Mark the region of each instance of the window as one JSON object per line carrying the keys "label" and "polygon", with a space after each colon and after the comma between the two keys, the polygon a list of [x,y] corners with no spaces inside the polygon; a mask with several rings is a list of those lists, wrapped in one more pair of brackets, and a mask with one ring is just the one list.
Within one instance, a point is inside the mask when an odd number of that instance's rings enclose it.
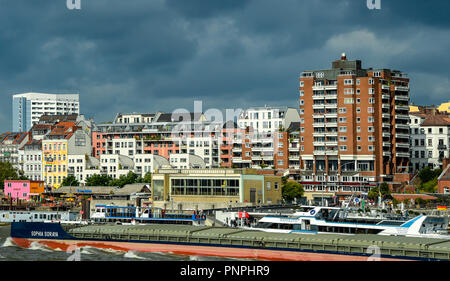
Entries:
{"label": "window", "polygon": [[368,118],[368,123],[373,123],[374,121],[374,117],[370,116]]}
{"label": "window", "polygon": [[347,150],[347,146],[340,146],[340,151],[346,151]]}
{"label": "window", "polygon": [[353,89],[351,88],[347,89],[344,89],[344,94],[347,95],[352,95],[353,93]]}
{"label": "window", "polygon": [[340,123],[346,123],[347,122],[347,118],[345,117],[340,117],[339,120]]}
{"label": "window", "polygon": [[344,79],[344,85],[353,85],[353,79]]}
{"label": "window", "polygon": [[375,140],[374,136],[368,136],[368,141],[370,142],[374,142]]}
{"label": "window", "polygon": [[344,100],[344,104],[353,104],[353,98],[345,98]]}
{"label": "window", "polygon": [[342,132],[347,132],[347,127],[345,126],[341,126],[340,128],[339,126],[339,131]]}
{"label": "window", "polygon": [[369,126],[368,128],[368,132],[374,132],[375,131],[373,126]]}
{"label": "window", "polygon": [[374,108],[372,107],[368,107],[368,113],[374,113]]}
{"label": "window", "polygon": [[340,108],[339,111],[339,113],[345,114],[347,111],[345,107],[344,108]]}
{"label": "window", "polygon": [[375,98],[369,98],[369,104],[375,104]]}

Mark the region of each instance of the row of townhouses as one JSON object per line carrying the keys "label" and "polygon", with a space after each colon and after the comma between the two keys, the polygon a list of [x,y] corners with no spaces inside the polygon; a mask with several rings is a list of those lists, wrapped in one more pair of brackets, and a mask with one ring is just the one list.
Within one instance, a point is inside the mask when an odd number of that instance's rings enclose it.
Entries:
{"label": "row of townhouses", "polygon": [[409,105],[409,79],[406,74],[396,70],[363,68],[361,60],[349,61],[344,53],[339,60],[333,62],[331,69],[303,71],[299,78],[299,107],[253,107],[239,112],[234,120],[217,121],[202,112],[180,113],[119,113],[112,122],[97,124],[79,114],[78,103],[62,114],[44,113],[27,131],[3,133],[0,137],[1,160],[10,162],[32,180],[43,180],[46,185],[58,188],[68,175],[74,175],[82,184],[90,175],[103,174],[116,178],[131,171],[142,176],[160,169],[189,169],[242,168],[278,170],[303,184],[306,191],[322,196],[326,194],[366,192],[373,186],[385,181],[393,187],[406,185],[422,167],[443,168],[443,159],[449,158],[450,130],[449,108],[430,111],[423,111]]}

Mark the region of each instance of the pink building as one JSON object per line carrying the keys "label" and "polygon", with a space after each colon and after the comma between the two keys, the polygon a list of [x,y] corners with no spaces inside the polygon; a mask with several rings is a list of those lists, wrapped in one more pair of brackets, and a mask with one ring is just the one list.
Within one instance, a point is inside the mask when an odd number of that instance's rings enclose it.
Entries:
{"label": "pink building", "polygon": [[24,180],[5,180],[4,183],[4,195],[10,198],[15,199],[22,199],[29,200],[30,192],[30,181]]}

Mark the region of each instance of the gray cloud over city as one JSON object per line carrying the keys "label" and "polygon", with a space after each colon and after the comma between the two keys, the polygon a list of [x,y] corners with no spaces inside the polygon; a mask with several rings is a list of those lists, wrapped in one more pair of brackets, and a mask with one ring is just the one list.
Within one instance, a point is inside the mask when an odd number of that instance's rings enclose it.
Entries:
{"label": "gray cloud over city", "polygon": [[112,120],[117,112],[138,112],[171,111],[177,108],[193,109],[194,100],[203,100],[203,108],[244,108],[248,106],[277,105],[298,106],[298,76],[304,70],[327,68],[345,51],[349,60],[361,59],[364,67],[397,69],[409,74],[411,81],[411,101],[417,104],[437,104],[450,100],[450,60],[448,53],[450,46],[450,1],[424,1],[382,0],[382,10],[368,10],[365,0],[322,0],[306,1],[282,0],[81,0],[82,10],[68,10],[64,0],[0,0],[0,91],[3,101],[0,105],[0,126],[6,131],[11,129],[11,95],[24,92],[79,93],[81,112],[99,122]]}

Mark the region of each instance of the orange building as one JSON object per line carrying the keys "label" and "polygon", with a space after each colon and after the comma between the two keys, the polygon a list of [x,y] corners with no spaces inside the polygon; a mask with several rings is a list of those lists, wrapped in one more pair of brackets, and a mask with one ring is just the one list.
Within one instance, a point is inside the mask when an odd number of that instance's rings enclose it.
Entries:
{"label": "orange building", "polygon": [[302,72],[299,80],[300,102],[300,167],[303,172],[302,181],[311,190],[342,192],[367,192],[371,186],[384,182],[399,184],[409,179],[409,115],[409,80],[403,72],[387,69],[363,69],[361,60],[349,61],[343,53],[341,59],[333,62],[331,69]]}

